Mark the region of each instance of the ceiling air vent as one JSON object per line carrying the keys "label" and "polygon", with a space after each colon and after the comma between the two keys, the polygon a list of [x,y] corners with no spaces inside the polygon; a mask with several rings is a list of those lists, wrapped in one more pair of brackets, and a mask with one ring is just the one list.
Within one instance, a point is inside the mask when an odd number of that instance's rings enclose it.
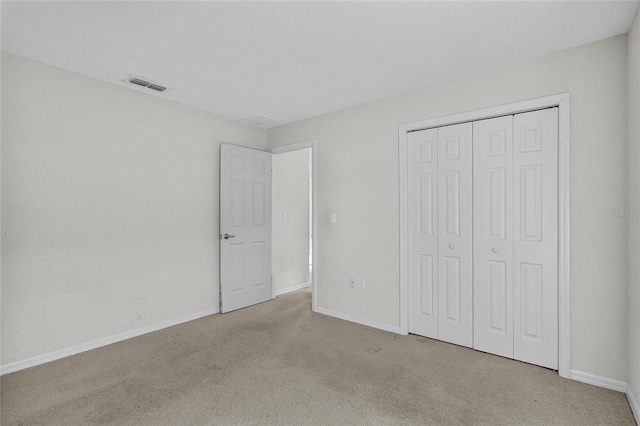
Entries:
{"label": "ceiling air vent", "polygon": [[167,87],[162,86],[139,77],[133,76],[131,76],[126,80],[130,83],[143,87],[160,92],[167,90]]}
{"label": "ceiling air vent", "polygon": [[261,114],[256,114],[249,117],[244,118],[243,121],[256,126],[266,128],[273,127],[279,121]]}

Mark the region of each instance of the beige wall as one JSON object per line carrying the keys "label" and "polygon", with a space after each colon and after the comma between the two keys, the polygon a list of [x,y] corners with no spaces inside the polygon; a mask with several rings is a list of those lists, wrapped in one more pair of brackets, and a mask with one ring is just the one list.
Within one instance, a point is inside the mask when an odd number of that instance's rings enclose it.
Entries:
{"label": "beige wall", "polygon": [[[269,147],[316,139],[318,223],[317,236],[318,278],[316,300],[320,307],[390,326],[399,326],[399,256],[398,125],[404,123],[566,92],[571,95],[571,369],[625,382],[627,359],[627,306],[626,219],[605,217],[604,209],[624,209],[626,205],[626,105],[627,89],[626,36],[619,36],[398,96],[372,102],[268,130],[267,143]],[[350,292],[346,281],[350,275],[367,278],[367,290]],[[329,224],[330,211],[337,212],[338,224]]]}
{"label": "beige wall", "polygon": [[[273,278],[276,291],[282,290],[310,282],[309,275],[309,149],[285,153],[273,155]],[[287,213],[287,220],[283,221],[283,213]]]}
{"label": "beige wall", "polygon": [[[640,9],[636,15],[634,22],[628,37],[628,121],[629,151],[628,155],[629,193],[627,208],[633,211],[640,210]],[[636,404],[640,404],[640,216],[629,216],[629,255],[628,259],[629,269],[628,312],[628,377],[627,381],[629,390],[635,399]],[[636,412],[636,416],[640,416],[640,412]]]}
{"label": "beige wall", "polygon": [[219,289],[218,252],[218,158],[220,141],[264,149],[266,131],[137,92],[3,53],[2,63],[2,365],[12,363],[134,329],[217,308]]}

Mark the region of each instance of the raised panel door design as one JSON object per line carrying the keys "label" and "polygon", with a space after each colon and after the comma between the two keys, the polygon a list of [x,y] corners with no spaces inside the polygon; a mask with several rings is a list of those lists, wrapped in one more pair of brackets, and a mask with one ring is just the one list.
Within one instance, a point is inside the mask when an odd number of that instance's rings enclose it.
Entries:
{"label": "raised panel door design", "polygon": [[460,287],[460,258],[445,256],[444,261],[445,266],[444,271],[444,275],[442,279],[445,290],[446,300],[446,309],[444,313],[444,317],[447,321],[460,322],[460,304],[461,300]]}
{"label": "raised panel door design", "polygon": [[223,313],[272,299],[271,264],[271,154],[265,152],[227,144],[221,144],[220,155],[220,308]]}
{"label": "raised panel door design", "polygon": [[418,163],[423,163],[432,162],[434,157],[433,152],[434,146],[435,144],[433,139],[429,139],[422,142],[417,142],[418,159]]}
{"label": "raised panel door design", "polygon": [[521,153],[538,151],[542,150],[542,125],[533,125],[531,126],[522,126],[520,129],[520,151]]}
{"label": "raised panel door design", "polygon": [[233,180],[231,182],[231,222],[232,227],[244,227],[245,211],[245,181]]}
{"label": "raised panel door design", "polygon": [[438,136],[438,233],[438,337],[441,340],[469,347],[473,346],[473,262],[472,169],[473,154],[472,147],[472,123],[465,123],[456,125],[437,128]]}
{"label": "raised panel door design", "polygon": [[520,172],[521,174],[520,202],[521,206],[520,213],[521,233],[520,238],[523,240],[540,241],[542,233],[542,184],[541,180],[542,168],[541,164],[521,166]]}
{"label": "raised panel door design", "polygon": [[443,172],[444,182],[444,212],[442,219],[445,223],[444,229],[447,235],[452,236],[459,236],[460,230],[460,172],[458,171]]}
{"label": "raised panel door design", "polygon": [[512,302],[507,299],[507,263],[504,261],[490,261],[487,263],[488,271],[487,271],[489,286],[489,290],[488,306],[489,316],[488,321],[490,330],[503,334],[507,333],[507,305]]}
{"label": "raised panel door design", "polygon": [[514,264],[518,266],[514,278],[514,358],[553,369],[558,369],[558,169],[558,121],[557,108],[514,115],[514,120],[514,146],[520,147],[514,153],[514,198],[519,201],[514,202],[514,227],[517,231],[514,236]]}
{"label": "raised panel door design", "polygon": [[409,252],[408,256],[409,280],[409,332],[432,338],[438,338],[438,264],[437,260],[438,246],[437,228],[438,218],[438,188],[437,184],[438,160],[437,129],[430,129],[409,133],[408,138],[408,216]]}
{"label": "raised panel door design", "polygon": [[254,287],[263,286],[265,285],[264,263],[265,253],[265,244],[262,240],[257,242],[251,242],[251,273],[252,279],[251,283]]}
{"label": "raised panel door design", "polygon": [[419,255],[419,281],[420,303],[420,312],[425,315],[430,317],[434,316],[435,309],[434,293],[433,289],[434,279],[433,256],[429,255]]}
{"label": "raised panel door design", "polygon": [[409,216],[412,256],[410,263],[410,312],[409,331],[418,334],[551,368],[558,368],[557,286],[558,202],[557,176],[558,172],[558,129],[557,108],[543,110],[416,132],[409,135],[409,153],[413,153],[409,168]]}
{"label": "raised panel door design", "polygon": [[473,146],[474,202],[473,212],[474,218],[474,348],[487,352],[507,357],[513,357],[513,178],[513,139],[512,116],[477,121],[473,124],[474,140]]}
{"label": "raised panel door design", "polygon": [[239,155],[231,155],[230,158],[230,168],[231,172],[238,173],[244,173],[245,169],[245,160],[243,156]]}
{"label": "raised panel door design", "polygon": [[237,292],[244,289],[245,276],[244,263],[245,254],[244,252],[244,244],[230,244],[229,249],[229,263],[231,271],[230,278],[230,287],[232,292]]}
{"label": "raised panel door design", "polygon": [[259,227],[264,226],[266,217],[265,213],[265,184],[262,182],[252,182],[253,194],[253,227]]}
{"label": "raised panel door design", "polygon": [[507,140],[507,129],[499,130],[487,134],[488,149],[487,150],[486,155],[490,156],[505,155],[507,154],[507,143],[511,143],[511,132],[509,132],[509,137]]}
{"label": "raised panel door design", "polygon": [[419,198],[418,203],[418,210],[417,214],[418,222],[418,229],[419,235],[426,236],[433,236],[434,200],[434,184],[433,173],[418,174],[418,190],[417,194]]}
{"label": "raised panel door design", "polygon": [[443,160],[447,161],[452,160],[456,160],[460,158],[460,137],[456,136],[454,137],[449,137],[443,138],[443,143],[444,151]]}
{"label": "raised panel door design", "polygon": [[542,300],[542,265],[528,264],[520,264],[521,286],[521,297],[519,310],[522,315],[519,332],[521,337],[530,338],[542,341],[542,317],[543,313]]}
{"label": "raised panel door design", "polygon": [[507,216],[506,205],[507,194],[506,193],[507,177],[506,175],[507,167],[487,169],[488,185],[487,183],[488,196],[488,208],[489,206],[487,226],[489,238],[506,239]]}
{"label": "raised panel door design", "polygon": [[261,159],[253,159],[253,174],[256,175],[264,175],[265,173],[265,161]]}

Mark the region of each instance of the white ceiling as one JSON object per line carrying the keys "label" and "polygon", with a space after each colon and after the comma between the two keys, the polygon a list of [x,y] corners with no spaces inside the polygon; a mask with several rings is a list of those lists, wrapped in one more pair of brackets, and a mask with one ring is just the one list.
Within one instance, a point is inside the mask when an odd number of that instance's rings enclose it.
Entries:
{"label": "white ceiling", "polygon": [[[2,50],[21,56],[238,120],[255,121],[258,114],[278,120],[260,126],[266,128],[427,86],[468,74],[625,33],[631,25],[638,2],[615,1],[527,2],[285,2],[149,2],[12,2],[2,1]],[[161,94],[123,82],[133,73],[171,88]]]}

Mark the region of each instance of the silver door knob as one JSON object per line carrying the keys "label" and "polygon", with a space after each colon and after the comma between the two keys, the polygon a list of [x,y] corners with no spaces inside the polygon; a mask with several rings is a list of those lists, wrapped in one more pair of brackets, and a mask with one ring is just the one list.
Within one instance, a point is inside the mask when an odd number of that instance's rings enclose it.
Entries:
{"label": "silver door knob", "polygon": [[453,249],[454,248],[454,244],[449,244],[448,247],[449,249]]}
{"label": "silver door knob", "polygon": [[493,247],[495,248],[492,248],[492,252],[494,253],[498,253],[498,251],[499,251],[497,247]]}
{"label": "silver door knob", "polygon": [[225,233],[223,236],[223,237],[226,241],[226,239],[234,238],[236,236],[234,235],[230,235],[232,234]]}

